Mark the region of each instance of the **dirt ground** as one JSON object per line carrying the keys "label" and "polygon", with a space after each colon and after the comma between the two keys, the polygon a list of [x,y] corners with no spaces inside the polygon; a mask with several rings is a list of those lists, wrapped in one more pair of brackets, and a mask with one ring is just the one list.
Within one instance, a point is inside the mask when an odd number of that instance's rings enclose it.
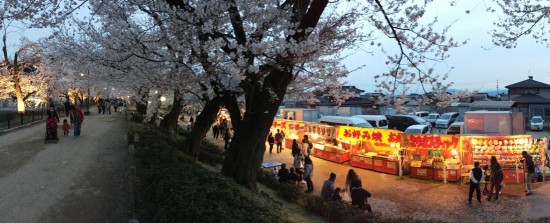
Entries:
{"label": "dirt ground", "polygon": [[44,144],[45,125],[42,123],[8,132],[0,136],[0,222],[18,223],[23,222],[128,222],[125,171],[126,138],[127,132],[123,113],[114,113],[110,115],[97,115],[92,112],[91,116],[86,116],[82,128],[82,135],[77,138],[72,138],[72,128],[69,136],[63,136],[62,130],[58,132],[60,140],[55,144]]}

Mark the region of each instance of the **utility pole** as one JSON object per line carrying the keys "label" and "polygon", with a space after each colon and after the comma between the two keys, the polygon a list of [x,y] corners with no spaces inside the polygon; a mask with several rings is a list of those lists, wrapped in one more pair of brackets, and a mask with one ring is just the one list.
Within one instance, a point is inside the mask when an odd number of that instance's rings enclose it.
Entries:
{"label": "utility pole", "polygon": [[499,89],[498,78],[497,80],[497,85],[496,86],[497,90],[496,94],[497,92],[497,96],[499,96]]}

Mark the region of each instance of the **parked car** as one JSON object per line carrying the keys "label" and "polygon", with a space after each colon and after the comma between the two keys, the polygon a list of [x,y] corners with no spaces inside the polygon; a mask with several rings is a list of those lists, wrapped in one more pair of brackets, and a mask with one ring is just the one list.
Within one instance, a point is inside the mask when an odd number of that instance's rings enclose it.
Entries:
{"label": "parked car", "polygon": [[533,116],[530,121],[530,128],[532,131],[537,130],[541,130],[541,132],[544,128],[544,121],[541,116]]}
{"label": "parked car", "polygon": [[435,127],[438,128],[442,128],[447,129],[456,119],[459,115],[459,113],[455,112],[448,112],[450,113],[445,113],[440,116],[436,121],[436,123]]}
{"label": "parked car", "polygon": [[431,124],[418,124],[416,125],[412,125],[407,128],[404,132],[406,133],[413,134],[430,134],[431,132]]}
{"label": "parked car", "polygon": [[459,122],[455,121],[453,124],[451,124],[447,130],[446,134],[454,135],[457,134],[464,134],[464,122]]}
{"label": "parked car", "polygon": [[401,131],[405,131],[409,126],[419,124],[424,124],[429,125],[429,123],[425,120],[417,116],[413,115],[394,115],[396,116],[391,116],[388,121],[389,121],[388,129],[395,129]]}
{"label": "parked car", "polygon": [[360,118],[365,120],[370,123],[373,127],[378,128],[383,128],[387,129],[388,127],[388,121],[385,115],[355,115],[355,116],[351,116],[353,117]]}
{"label": "parked car", "polygon": [[334,126],[351,126],[369,128],[373,128],[373,127],[370,123],[363,119],[359,118],[350,117],[344,116],[322,116],[319,122],[322,123]]}
{"label": "parked car", "polygon": [[431,122],[429,123],[433,126],[435,126],[435,124],[436,120],[441,116],[437,113],[433,113],[429,114],[426,118],[425,117],[426,121]]}
{"label": "parked car", "polygon": [[424,119],[426,119],[427,116],[429,116],[429,112],[427,111],[420,111],[416,112],[413,114]]}

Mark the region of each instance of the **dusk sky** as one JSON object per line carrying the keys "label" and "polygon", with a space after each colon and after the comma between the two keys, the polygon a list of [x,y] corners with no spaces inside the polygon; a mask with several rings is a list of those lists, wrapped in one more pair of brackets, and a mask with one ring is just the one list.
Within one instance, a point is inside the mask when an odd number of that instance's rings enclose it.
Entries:
{"label": "dusk sky", "polygon": [[[493,14],[486,12],[486,5],[492,1],[458,1],[456,7],[450,7],[448,1],[437,1],[428,9],[426,18],[430,18],[434,15],[438,16],[439,23],[442,27],[455,22],[449,33],[458,41],[469,39],[468,43],[464,46],[450,50],[451,57],[444,63],[436,65],[436,72],[444,73],[450,70],[449,75],[449,81],[456,83],[450,88],[457,89],[482,90],[496,90],[497,82],[501,91],[505,86],[527,79],[530,74],[538,81],[550,84],[550,65],[548,58],[550,51],[545,45],[538,44],[529,36],[522,38],[516,49],[507,49],[494,46],[491,41],[491,37],[488,31],[494,28],[493,23],[497,17],[498,13]],[[375,84],[372,80],[374,75],[383,73],[388,70],[385,64],[385,55],[375,51],[365,46],[366,50],[371,50],[373,54],[358,51],[345,62],[348,69],[353,69],[363,65],[367,66],[351,74],[348,80],[350,84],[367,91],[373,91]],[[410,85],[411,91],[421,93],[421,89],[414,85]],[[381,41],[387,43],[392,40]],[[470,14],[465,12],[470,9]]]}
{"label": "dusk sky", "polygon": [[[527,79],[530,74],[535,80],[550,84],[550,64],[547,58],[550,53],[550,49],[544,45],[536,43],[531,37],[527,36],[521,39],[516,49],[507,49],[494,46],[491,41],[491,37],[488,31],[494,28],[493,23],[497,19],[498,13],[489,13],[484,10],[491,1],[458,1],[455,7],[451,7],[448,0],[438,1],[428,8],[426,18],[438,17],[440,26],[444,27],[454,22],[449,33],[454,39],[460,42],[469,40],[465,46],[450,50],[450,58],[444,62],[436,65],[436,72],[444,73],[449,72],[449,81],[456,83],[450,88],[455,89],[484,90],[496,90],[498,80],[499,89],[503,89],[507,85]],[[385,55],[369,45],[364,43],[364,51],[359,49],[347,52],[351,56],[344,62],[349,70],[365,65],[365,67],[352,73],[347,80],[350,85],[354,85],[361,89],[371,92],[375,90],[374,75],[380,74],[388,70],[385,64]],[[10,45],[17,44],[23,34],[32,40],[37,40],[50,34],[50,30],[27,30],[23,32],[13,32],[8,35]],[[376,41],[384,43],[386,49],[390,49],[396,44],[392,41],[382,36]],[[410,85],[410,93],[414,92],[421,93],[421,89],[416,85]],[[468,9],[470,13],[466,13]]]}

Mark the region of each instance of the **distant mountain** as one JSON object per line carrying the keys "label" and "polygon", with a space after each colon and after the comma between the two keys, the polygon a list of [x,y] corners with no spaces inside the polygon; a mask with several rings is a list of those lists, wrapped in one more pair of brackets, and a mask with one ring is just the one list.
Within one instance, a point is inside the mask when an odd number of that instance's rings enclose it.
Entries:
{"label": "distant mountain", "polygon": [[[495,90],[483,90],[479,92],[484,93],[488,93],[489,96],[495,96],[497,95],[497,91]],[[506,89],[499,89],[498,92],[498,94],[508,94],[508,90]]]}
{"label": "distant mountain", "polygon": [[[495,96],[497,95],[497,91],[495,90],[481,90],[478,92],[483,93],[488,93],[489,96]],[[506,89],[499,89],[498,93],[501,94],[508,94],[508,90]],[[451,93],[454,93],[462,91],[463,90],[455,89],[451,89],[447,90]]]}

